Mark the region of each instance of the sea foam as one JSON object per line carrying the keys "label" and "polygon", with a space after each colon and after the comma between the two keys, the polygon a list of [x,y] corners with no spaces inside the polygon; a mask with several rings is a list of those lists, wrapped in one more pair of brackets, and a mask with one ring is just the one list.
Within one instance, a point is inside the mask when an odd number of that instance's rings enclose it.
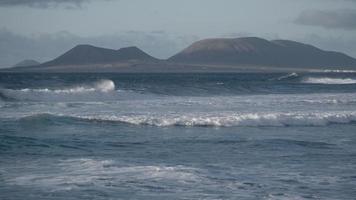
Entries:
{"label": "sea foam", "polygon": [[97,91],[102,92],[109,92],[115,90],[115,85],[113,81],[111,80],[101,80],[91,84],[81,86],[77,86],[61,89],[50,89],[46,88],[40,89],[31,89],[27,88],[18,90],[18,91],[25,92],[45,93],[54,93],[58,94],[62,93],[66,94],[73,93],[78,93],[93,92]]}
{"label": "sea foam", "polygon": [[115,83],[111,80],[100,80],[95,82],[68,87],[64,88],[39,88],[33,89],[35,88],[13,89],[0,89],[0,98],[7,100],[14,101],[20,100],[33,101],[64,101],[68,100],[73,101],[90,100],[94,100],[97,98],[102,99],[106,94],[106,96],[112,93],[115,89]]}
{"label": "sea foam", "polygon": [[99,160],[83,158],[71,159],[63,160],[57,163],[53,163],[51,167],[44,171],[38,172],[34,172],[31,174],[20,174],[16,177],[7,179],[6,183],[25,186],[44,188],[54,191],[61,190],[72,190],[82,186],[94,184],[98,186],[105,187],[111,184],[123,185],[133,181],[147,182],[166,181],[174,182],[176,184],[187,184],[199,182],[202,178],[198,174],[198,169],[183,166],[147,165],[123,166],[119,165],[112,160]]}
{"label": "sea foam", "polygon": [[172,116],[167,115],[157,116],[148,115],[136,116],[97,116],[87,117],[79,116],[79,118],[87,119],[91,120],[119,122],[140,125],[165,126],[218,126],[216,127],[247,126],[255,127],[262,126],[269,126],[273,127],[278,126],[325,126],[331,124],[348,123],[356,121],[356,113],[299,113],[249,113],[245,114],[236,114],[214,115],[194,115]]}
{"label": "sea foam", "polygon": [[315,84],[356,84],[356,79],[346,78],[337,78],[323,77],[317,78],[319,77],[307,77],[309,78],[305,78],[302,82],[304,83]]}
{"label": "sea foam", "polygon": [[280,81],[281,80],[289,79],[294,78],[300,77],[299,76],[297,73],[293,72],[293,73],[288,74],[280,77],[276,79]]}
{"label": "sea foam", "polygon": [[74,115],[52,114],[37,114],[24,117],[20,119],[33,120],[39,120],[39,118],[68,118],[72,120],[82,120],[90,122],[124,123],[134,125],[143,125],[164,127],[167,126],[190,126],[231,127],[272,127],[295,126],[326,126],[332,124],[344,124],[356,122],[356,112],[331,112],[319,113],[292,112],[288,113],[230,113],[210,114],[206,113],[187,114],[174,115],[164,114],[159,115],[155,114],[127,115]]}

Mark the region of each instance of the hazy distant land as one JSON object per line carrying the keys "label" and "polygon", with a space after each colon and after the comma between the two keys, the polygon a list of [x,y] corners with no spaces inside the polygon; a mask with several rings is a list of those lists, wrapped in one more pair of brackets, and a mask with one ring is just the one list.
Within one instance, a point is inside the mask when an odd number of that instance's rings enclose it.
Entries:
{"label": "hazy distant land", "polygon": [[288,40],[275,40],[269,41],[264,39],[253,37],[247,37],[243,38],[225,39],[220,38],[214,39],[207,39],[196,42],[175,55],[165,60],[161,60],[153,57],[136,47],[128,47],[115,50],[97,47],[89,45],[79,45],[71,49],[62,55],[50,61],[38,65],[36,61],[28,60],[18,64],[14,67],[0,70],[4,72],[89,72],[97,73],[112,72],[124,73],[137,72],[249,72],[286,71],[337,70],[356,70],[356,59],[340,52],[326,51],[310,45]]}

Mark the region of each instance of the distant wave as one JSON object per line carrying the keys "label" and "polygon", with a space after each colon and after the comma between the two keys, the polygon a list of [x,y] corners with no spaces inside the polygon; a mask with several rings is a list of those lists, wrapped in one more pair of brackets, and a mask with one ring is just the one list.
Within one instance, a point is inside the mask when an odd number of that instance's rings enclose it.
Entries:
{"label": "distant wave", "polygon": [[111,160],[98,160],[81,158],[79,159],[73,159],[63,160],[52,165],[50,170],[24,175],[19,174],[17,177],[9,178],[6,181],[10,184],[42,188],[49,189],[50,191],[67,190],[75,189],[84,184],[87,185],[95,182],[95,184],[102,187],[106,186],[110,183],[114,182],[120,185],[127,183],[129,181],[157,181],[161,182],[166,181],[173,181],[177,184],[193,184],[199,182],[205,178],[200,176],[199,169],[182,166],[149,165],[135,166],[122,166]]}
{"label": "distant wave", "polygon": [[27,89],[29,88],[19,90],[19,91],[23,92],[27,92],[46,93],[54,93],[58,94],[63,93],[81,93],[98,91],[103,92],[109,92],[115,90],[115,85],[113,81],[109,80],[101,80],[99,81],[98,81],[93,84],[86,86],[77,86],[64,89],[50,89],[46,88],[42,89]]}
{"label": "distant wave", "polygon": [[354,70],[325,70],[322,72],[331,73],[356,73],[356,71]]}
{"label": "distant wave", "polygon": [[66,88],[54,89],[45,88],[33,89],[29,88],[19,89],[0,89],[0,99],[8,101],[24,100],[35,101],[39,100],[40,101],[56,101],[69,99],[70,100],[76,100],[76,98],[83,100],[88,99],[96,93],[102,93],[94,95],[94,97],[101,97],[105,93],[109,93],[115,90],[115,83],[111,80],[101,80],[96,82],[80,85],[74,86]]}
{"label": "distant wave", "polygon": [[91,116],[79,115],[73,115],[41,114],[37,114],[30,116],[23,117],[21,120],[35,120],[37,121],[42,119],[46,121],[49,118],[54,118],[54,120],[60,120],[62,118],[74,120],[79,120],[100,122],[121,123],[136,125],[163,126],[192,126],[231,127],[235,126],[250,127],[271,127],[294,126],[326,126],[332,124],[344,124],[356,122],[356,112],[327,112],[323,113],[250,113],[242,114],[226,113],[218,115],[206,114],[167,115],[136,115],[132,116],[100,115]]}
{"label": "distant wave", "polygon": [[276,79],[279,80],[283,80],[293,78],[295,78],[299,76],[297,73],[293,72],[293,73],[288,74],[280,77]]}
{"label": "distant wave", "polygon": [[[343,78],[325,77],[304,77],[294,72],[286,75],[281,76],[275,79],[269,79],[272,80],[276,80],[280,81],[285,80],[297,79],[301,80],[302,83],[317,84],[331,84],[329,85],[336,84],[356,84],[356,79],[350,78]],[[338,72],[342,72],[341,71],[338,71]],[[345,72],[346,71],[342,71],[343,72]]]}
{"label": "distant wave", "polygon": [[319,77],[307,77],[309,78],[305,78],[302,82],[304,83],[317,84],[356,84],[356,79],[346,78],[337,78],[323,77],[317,78]]}

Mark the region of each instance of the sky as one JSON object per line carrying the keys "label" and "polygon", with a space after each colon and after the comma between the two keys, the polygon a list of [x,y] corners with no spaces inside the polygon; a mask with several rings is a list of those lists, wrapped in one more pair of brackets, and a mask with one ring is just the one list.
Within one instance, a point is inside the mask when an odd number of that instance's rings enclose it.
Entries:
{"label": "sky", "polygon": [[159,58],[168,58],[195,41],[206,38],[229,37],[247,37],[252,36],[270,39],[288,39],[311,44],[323,49],[343,52],[356,58],[356,0],[222,0],[0,0],[0,67],[8,67],[26,59],[33,59],[43,62],[53,59],[78,44],[90,44],[102,47],[117,49],[128,46],[137,46],[148,53]]}

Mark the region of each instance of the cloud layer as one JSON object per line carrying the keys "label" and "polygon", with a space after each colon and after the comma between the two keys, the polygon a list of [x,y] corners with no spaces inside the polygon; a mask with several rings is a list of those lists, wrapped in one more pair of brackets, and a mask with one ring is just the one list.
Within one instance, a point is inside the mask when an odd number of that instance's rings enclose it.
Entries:
{"label": "cloud layer", "polygon": [[296,20],[295,22],[302,25],[317,26],[326,28],[331,29],[355,30],[356,30],[356,10],[352,9],[343,9],[341,10],[326,11],[318,10],[311,10],[302,12]]}

